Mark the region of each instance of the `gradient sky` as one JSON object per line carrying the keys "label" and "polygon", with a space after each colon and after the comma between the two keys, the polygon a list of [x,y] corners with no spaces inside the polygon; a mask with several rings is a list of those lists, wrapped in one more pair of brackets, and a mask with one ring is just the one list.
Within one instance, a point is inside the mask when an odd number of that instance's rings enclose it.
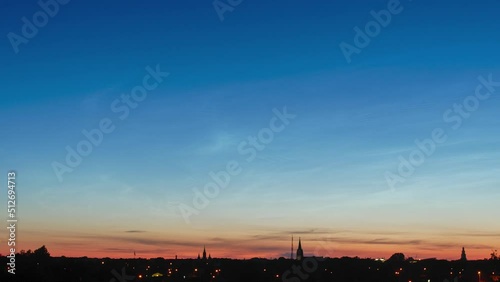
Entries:
{"label": "gradient sky", "polygon": [[[305,255],[386,257],[398,251],[419,258],[431,257],[458,259],[463,245],[471,259],[488,257],[491,249],[500,248],[499,204],[500,164],[500,87],[455,131],[442,115],[475,91],[480,75],[500,82],[500,40],[499,1],[402,1],[403,12],[393,16],[391,22],[348,64],[339,47],[340,42],[353,43],[355,26],[363,28],[372,18],[369,11],[385,9],[389,1],[244,1],[220,20],[211,1],[70,1],[26,44],[21,44],[16,55],[6,35],[10,32],[21,34],[22,16],[30,19],[40,8],[35,1],[6,0],[1,3],[1,102],[0,175],[2,191],[0,209],[6,218],[5,173],[13,168],[18,174],[18,249],[35,249],[45,244],[53,256],[132,257],[134,249],[140,257],[195,257],[205,245],[212,256],[241,258],[289,256],[291,234],[302,237]],[[239,161],[243,171],[187,224],[179,213],[179,204],[192,204],[194,187],[202,188],[210,179],[209,172],[223,170],[230,159]],[[67,146],[73,147],[84,138],[81,131],[97,128],[100,120],[108,116],[116,126],[81,164],[59,182],[51,163],[64,161]],[[416,147],[413,140],[429,138],[435,128],[443,128],[449,138],[404,182],[390,190],[384,173],[397,171],[400,156],[407,157]],[[123,121],[109,108],[113,101],[143,82],[147,66],[158,66],[170,75]],[[238,152],[237,145],[269,124],[275,109],[287,108],[296,117],[250,163]],[[0,253],[7,253],[7,230],[1,229]]]}

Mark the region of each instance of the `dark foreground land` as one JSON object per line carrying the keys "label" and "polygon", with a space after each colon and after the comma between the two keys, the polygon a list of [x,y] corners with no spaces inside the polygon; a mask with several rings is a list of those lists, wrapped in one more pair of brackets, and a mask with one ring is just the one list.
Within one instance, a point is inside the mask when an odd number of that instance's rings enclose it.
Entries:
{"label": "dark foreground land", "polygon": [[271,281],[298,282],[302,281],[359,282],[398,282],[403,281],[422,282],[461,281],[472,282],[500,281],[500,260],[462,261],[450,261],[430,259],[422,260],[407,259],[401,254],[396,254],[387,261],[353,258],[306,258],[302,261],[281,258],[272,260],[264,259],[237,260],[216,258],[212,259],[109,259],[50,257],[16,256],[16,275],[7,272],[8,259],[4,256],[0,260],[4,267],[0,275],[0,281],[45,282],[101,282],[154,281],[243,281],[262,282]]}

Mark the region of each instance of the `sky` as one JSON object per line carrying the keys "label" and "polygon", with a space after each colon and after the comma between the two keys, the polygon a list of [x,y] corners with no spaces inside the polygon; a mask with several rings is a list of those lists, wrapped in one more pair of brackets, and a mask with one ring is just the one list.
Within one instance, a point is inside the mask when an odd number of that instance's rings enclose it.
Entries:
{"label": "sky", "polygon": [[[17,250],[35,249],[45,244],[52,256],[133,257],[134,250],[139,257],[196,257],[205,246],[212,257],[290,257],[290,236],[301,237],[305,255],[379,257],[387,258],[398,251],[417,258],[458,259],[463,245],[470,259],[482,259],[500,247],[500,227],[494,223],[500,214],[498,203],[500,178],[500,123],[498,111],[500,104],[500,40],[499,1],[313,1],[68,1],[52,2],[50,17],[36,1],[4,0],[1,4],[0,122],[2,133],[0,140],[1,217],[7,219],[7,171],[16,170]],[[6,228],[1,229],[0,253],[8,253]]]}

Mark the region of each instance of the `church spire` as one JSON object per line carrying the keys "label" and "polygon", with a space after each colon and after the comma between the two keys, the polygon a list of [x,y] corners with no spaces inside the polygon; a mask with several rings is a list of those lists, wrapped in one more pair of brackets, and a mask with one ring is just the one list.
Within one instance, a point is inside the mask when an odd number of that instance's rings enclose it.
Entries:
{"label": "church spire", "polygon": [[207,259],[205,246],[204,244],[203,256],[203,260],[206,260]]}
{"label": "church spire", "polygon": [[463,246],[461,256],[461,261],[467,261],[466,252],[465,253],[465,249]]}
{"label": "church spire", "polygon": [[299,241],[296,257],[297,260],[302,260],[303,258],[303,252],[301,244],[301,240],[299,236]]}

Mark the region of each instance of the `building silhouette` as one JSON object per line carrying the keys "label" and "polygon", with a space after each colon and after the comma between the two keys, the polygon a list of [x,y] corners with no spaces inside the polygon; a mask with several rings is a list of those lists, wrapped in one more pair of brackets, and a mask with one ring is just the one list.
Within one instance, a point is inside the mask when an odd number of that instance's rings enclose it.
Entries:
{"label": "building silhouette", "polygon": [[301,245],[301,240],[299,236],[299,241],[297,250],[296,255],[296,259],[300,261],[301,260],[304,258],[303,255],[303,251]]}
{"label": "building silhouette", "polygon": [[467,260],[466,253],[464,247],[462,249],[461,258],[460,260],[464,262],[468,261]]}

